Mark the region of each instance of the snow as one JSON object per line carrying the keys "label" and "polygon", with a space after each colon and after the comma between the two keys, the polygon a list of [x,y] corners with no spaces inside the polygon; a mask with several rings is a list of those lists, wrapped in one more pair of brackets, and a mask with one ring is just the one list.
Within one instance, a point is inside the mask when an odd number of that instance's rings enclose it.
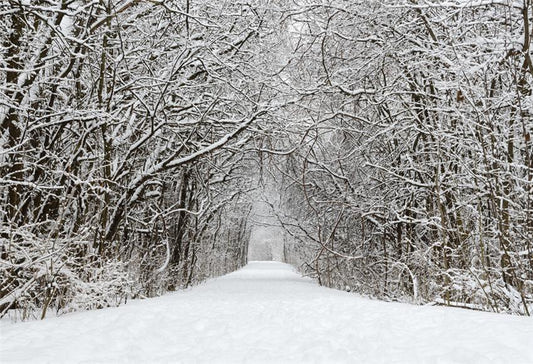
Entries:
{"label": "snow", "polygon": [[353,294],[320,287],[311,279],[303,278],[288,265],[275,262],[252,262],[241,270],[190,289],[147,300],[135,300],[122,307],[71,314],[46,320],[21,323],[1,323],[0,362],[78,363],[159,362],[188,363],[477,363],[533,363],[533,319],[443,307],[419,306],[370,300]]}

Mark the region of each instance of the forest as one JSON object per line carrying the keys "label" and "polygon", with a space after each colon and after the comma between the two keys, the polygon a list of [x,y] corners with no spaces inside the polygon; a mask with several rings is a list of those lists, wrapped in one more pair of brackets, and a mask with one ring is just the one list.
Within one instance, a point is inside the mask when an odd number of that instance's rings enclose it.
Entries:
{"label": "forest", "polygon": [[253,206],[259,199],[267,204],[283,232],[283,259],[323,285],[384,300],[462,307],[471,309],[530,316],[533,312],[533,70],[531,43],[533,36],[533,0],[525,0],[69,0],[3,0],[0,7],[0,314],[15,320],[40,319],[69,312],[116,306],[132,299],[159,296],[235,270],[247,263],[249,238],[254,227]]}

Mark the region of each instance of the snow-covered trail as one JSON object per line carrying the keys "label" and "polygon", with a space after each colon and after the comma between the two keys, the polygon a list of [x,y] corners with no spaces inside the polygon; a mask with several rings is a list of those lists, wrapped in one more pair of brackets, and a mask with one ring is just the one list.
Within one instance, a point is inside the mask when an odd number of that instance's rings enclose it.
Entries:
{"label": "snow-covered trail", "polygon": [[439,307],[425,307],[365,299],[353,294],[320,287],[310,279],[301,278],[289,265],[272,262],[252,262],[241,270],[188,290],[153,299],[134,301],[120,307],[72,314],[40,321],[14,324],[1,323],[0,362],[71,363],[163,362],[184,363],[466,363],[533,363],[533,319]]}

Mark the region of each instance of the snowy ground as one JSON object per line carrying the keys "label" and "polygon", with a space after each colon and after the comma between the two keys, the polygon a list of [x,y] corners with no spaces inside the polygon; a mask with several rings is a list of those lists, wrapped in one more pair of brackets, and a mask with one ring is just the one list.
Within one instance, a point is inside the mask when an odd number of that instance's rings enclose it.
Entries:
{"label": "snowy ground", "polygon": [[253,262],[241,270],[189,290],[147,300],[131,302],[122,307],[67,315],[42,321],[13,324],[1,323],[0,362],[71,363],[119,362],[230,363],[503,363],[524,364],[533,363],[533,319],[441,307],[426,307],[369,300],[354,295],[317,286],[312,280],[302,278],[288,265],[271,262]]}

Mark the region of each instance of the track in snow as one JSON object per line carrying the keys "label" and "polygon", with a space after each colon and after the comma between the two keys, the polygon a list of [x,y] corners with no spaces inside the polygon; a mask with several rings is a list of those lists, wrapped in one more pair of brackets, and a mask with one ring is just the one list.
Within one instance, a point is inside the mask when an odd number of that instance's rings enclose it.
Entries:
{"label": "track in snow", "polygon": [[188,290],[153,299],[134,301],[120,307],[72,314],[46,320],[15,324],[1,323],[0,362],[73,363],[161,362],[184,363],[477,363],[533,363],[533,319],[439,307],[426,307],[370,300],[348,293],[320,287],[310,279],[302,278],[289,265],[273,262],[252,262],[243,269]]}

